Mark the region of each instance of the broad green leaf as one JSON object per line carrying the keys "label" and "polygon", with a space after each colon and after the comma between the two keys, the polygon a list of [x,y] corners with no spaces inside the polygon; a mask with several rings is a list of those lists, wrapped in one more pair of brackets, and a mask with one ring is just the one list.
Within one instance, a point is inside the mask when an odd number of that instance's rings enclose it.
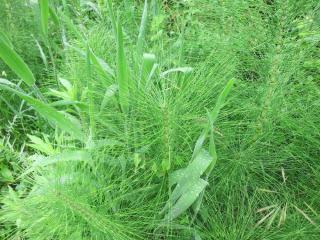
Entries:
{"label": "broad green leaf", "polygon": [[175,184],[176,184],[180,181],[181,181],[182,178],[185,172],[185,168],[181,168],[183,169],[179,169],[173,172],[169,175],[169,185],[170,187],[174,185]]}
{"label": "broad green leaf", "polygon": [[9,87],[5,85],[0,84],[0,88],[7,90],[14,93],[31,105],[36,111],[49,121],[55,124],[56,124],[56,126],[75,137],[76,139],[83,140],[83,135],[81,129],[72,122],[61,113],[51,106],[42,102],[23,93]]}
{"label": "broad green leaf", "polygon": [[117,76],[119,91],[119,101],[123,112],[127,113],[129,108],[129,73],[124,50],[124,48],[122,26],[120,18],[118,18],[117,37]]}
{"label": "broad green leaf", "polygon": [[145,0],[143,12],[141,20],[141,22],[138,37],[137,44],[137,48],[138,56],[140,57],[143,51],[144,46],[144,42],[146,26],[147,22],[148,8],[148,0]]}
{"label": "broad green leaf", "polygon": [[195,179],[200,177],[205,171],[208,167],[212,161],[212,158],[206,150],[201,149],[197,155],[194,159],[186,168],[182,169],[176,171],[172,174],[169,177],[170,186],[181,183],[180,184],[181,187],[185,182],[187,182],[191,179]]}
{"label": "broad green leaf", "polygon": [[212,161],[212,157],[210,155],[207,151],[202,149],[199,152],[192,162],[190,163],[186,169],[185,176],[184,174],[184,179],[193,178],[197,178],[201,176],[205,171]]}
{"label": "broad green leaf", "polygon": [[28,85],[31,86],[35,83],[35,79],[31,71],[27,65],[19,55],[7,44],[6,39],[4,42],[1,37],[0,40],[0,57],[11,69],[14,72]]}
{"label": "broad green leaf", "polygon": [[40,20],[42,33],[45,39],[49,38],[48,37],[48,30],[49,12],[49,0],[38,0],[40,8]]}
{"label": "broad green leaf", "polygon": [[208,184],[205,180],[199,178],[193,185],[191,189],[186,193],[181,196],[178,200],[172,207],[164,218],[166,220],[172,220],[176,218],[186,211],[194,202],[198,197],[199,195]]}
{"label": "broad green leaf", "polygon": [[[208,152],[202,149],[190,164],[186,168],[178,170],[169,176],[169,181],[170,187],[176,184],[176,186],[171,195],[169,200],[165,206],[162,211],[163,212],[170,208],[170,206],[174,205],[177,200],[179,202],[180,198],[185,198],[185,195],[188,195],[197,185],[200,179],[202,180],[200,177],[205,171],[211,163],[212,159]],[[191,206],[197,198],[195,198],[193,202],[191,202],[189,206]]]}

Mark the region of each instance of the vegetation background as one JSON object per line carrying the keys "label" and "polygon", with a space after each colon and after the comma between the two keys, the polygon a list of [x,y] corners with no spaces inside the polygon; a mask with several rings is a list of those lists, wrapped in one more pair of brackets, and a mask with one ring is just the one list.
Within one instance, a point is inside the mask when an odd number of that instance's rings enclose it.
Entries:
{"label": "vegetation background", "polygon": [[224,239],[228,240],[261,239],[320,239],[320,58],[320,2],[316,0],[134,0],[0,0],[0,239],[75,240],[124,239]]}

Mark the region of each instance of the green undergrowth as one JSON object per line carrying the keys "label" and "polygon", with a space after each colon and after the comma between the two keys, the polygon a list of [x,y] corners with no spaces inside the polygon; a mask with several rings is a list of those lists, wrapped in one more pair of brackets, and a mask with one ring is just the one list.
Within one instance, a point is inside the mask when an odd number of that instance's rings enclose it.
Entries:
{"label": "green undergrowth", "polygon": [[319,199],[320,173],[319,157],[320,131],[319,73],[320,7],[318,1],[209,1],[205,0],[175,1],[76,1],[12,1],[0,0],[0,51],[0,140],[0,239],[120,239],[316,239],[320,237]]}

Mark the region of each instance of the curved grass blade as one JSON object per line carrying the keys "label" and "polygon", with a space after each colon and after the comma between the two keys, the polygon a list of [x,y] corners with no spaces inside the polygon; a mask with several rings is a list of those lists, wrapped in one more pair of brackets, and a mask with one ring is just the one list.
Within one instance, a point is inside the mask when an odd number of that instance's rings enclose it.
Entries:
{"label": "curved grass blade", "polygon": [[171,73],[179,72],[184,73],[189,73],[193,71],[193,68],[191,67],[180,67],[176,68],[173,68],[168,70],[161,73],[160,72],[160,77],[162,78]]}
{"label": "curved grass blade", "polygon": [[4,39],[0,38],[0,58],[9,66],[12,71],[24,81],[27,85],[31,86],[35,83],[35,79],[32,72],[31,71],[27,65],[19,55],[11,48],[12,44],[10,44],[10,41],[8,46],[7,40],[2,40]]}
{"label": "curved grass blade", "polygon": [[156,61],[156,56],[153,54],[148,53],[144,53],[143,56],[142,61],[141,76],[140,85],[144,88],[145,88],[148,77],[150,74]]}
{"label": "curved grass blade", "polygon": [[234,83],[234,79],[230,79],[232,80],[229,80],[225,87],[219,96],[214,109],[212,110],[210,114],[211,120],[212,123],[214,124],[222,107],[225,102],[226,98],[228,95]]}
{"label": "curved grass blade", "polygon": [[83,140],[83,135],[81,129],[74,124],[71,120],[67,118],[61,113],[51,106],[42,102],[23,93],[16,90],[5,85],[0,84],[0,88],[7,90],[17,95],[24,100],[29,104],[40,114],[49,121],[53,123],[58,127],[64,131],[68,133],[77,139],[82,140]]}

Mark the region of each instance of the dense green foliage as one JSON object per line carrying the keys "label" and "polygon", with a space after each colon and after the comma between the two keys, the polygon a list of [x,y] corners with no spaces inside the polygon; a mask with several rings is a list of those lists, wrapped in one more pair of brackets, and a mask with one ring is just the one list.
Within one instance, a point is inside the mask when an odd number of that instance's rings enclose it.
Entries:
{"label": "dense green foliage", "polygon": [[320,234],[320,47],[320,2],[316,0],[176,0],[139,0],[0,0],[0,239],[54,240],[151,239],[221,239],[234,240],[257,239],[320,239]]}

